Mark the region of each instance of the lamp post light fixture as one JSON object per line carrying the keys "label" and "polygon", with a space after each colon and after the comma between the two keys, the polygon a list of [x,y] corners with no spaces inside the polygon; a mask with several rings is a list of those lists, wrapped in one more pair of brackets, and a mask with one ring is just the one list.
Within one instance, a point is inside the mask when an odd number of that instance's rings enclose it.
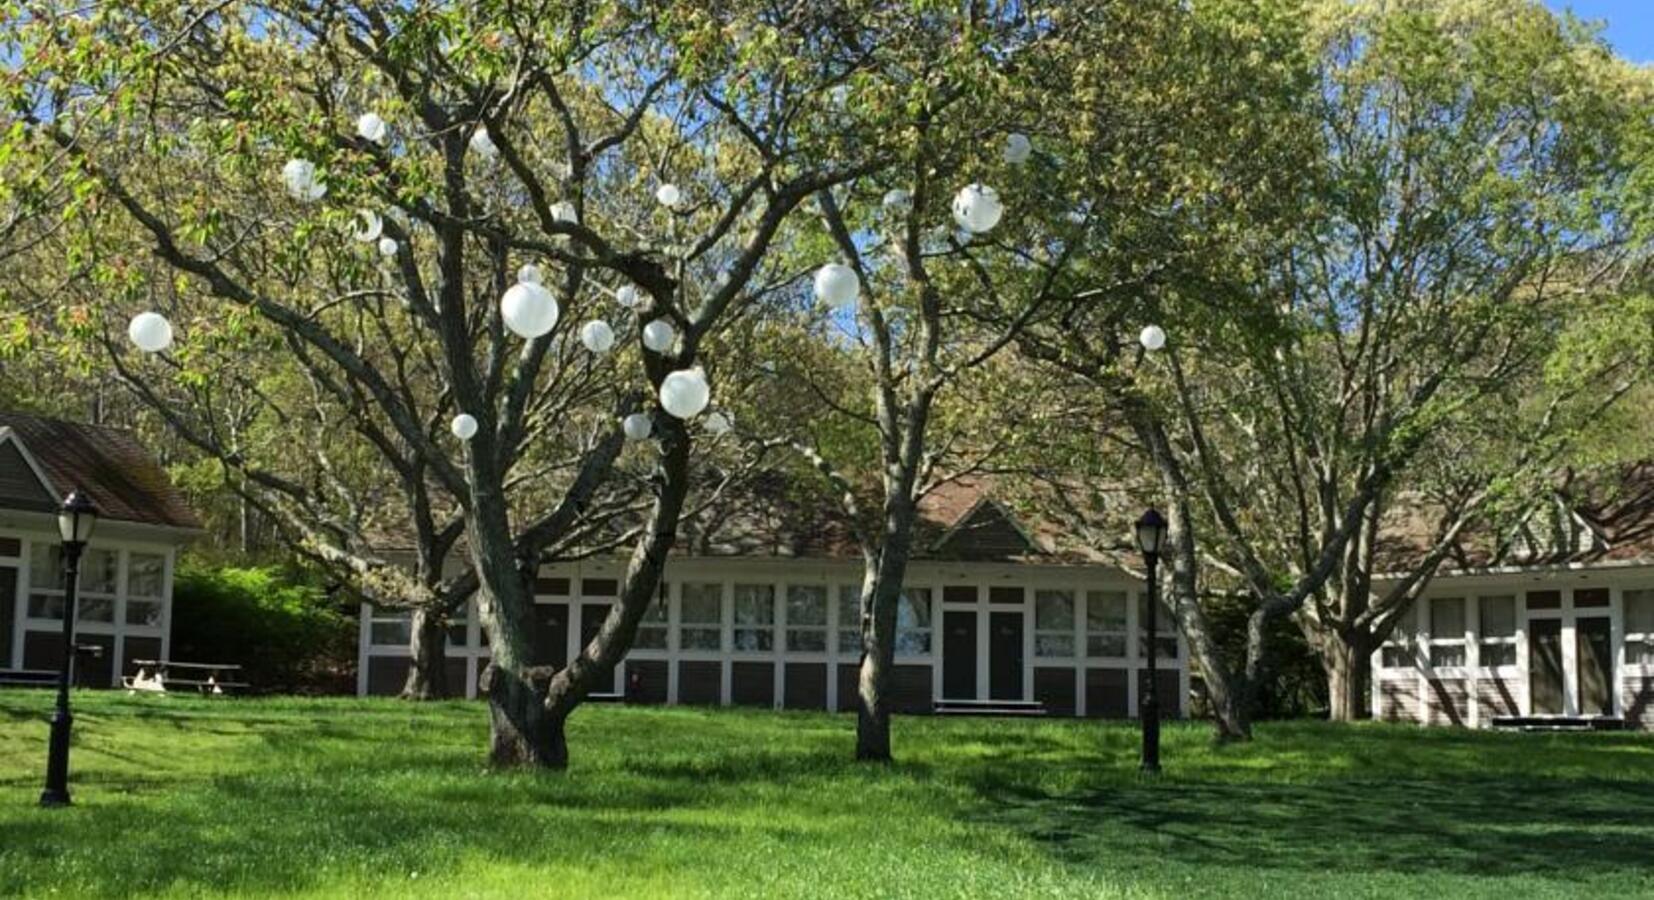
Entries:
{"label": "lamp post light fixture", "polygon": [[1160,512],[1151,508],[1136,522],[1136,541],[1145,561],[1147,602],[1147,683],[1142,692],[1140,707],[1142,734],[1141,771],[1157,775],[1160,771],[1159,754],[1160,718],[1157,694],[1157,631],[1158,587],[1157,568],[1167,531],[1167,522]]}
{"label": "lamp post light fixture", "polygon": [[42,807],[60,807],[70,805],[68,786],[68,762],[72,719],[69,707],[69,690],[74,653],[74,621],[77,610],[78,579],[80,558],[96,523],[98,511],[88,496],[79,491],[73,491],[63,501],[58,514],[64,577],[63,632],[63,653],[59,676],[56,709],[51,725],[45,789],[39,799]]}

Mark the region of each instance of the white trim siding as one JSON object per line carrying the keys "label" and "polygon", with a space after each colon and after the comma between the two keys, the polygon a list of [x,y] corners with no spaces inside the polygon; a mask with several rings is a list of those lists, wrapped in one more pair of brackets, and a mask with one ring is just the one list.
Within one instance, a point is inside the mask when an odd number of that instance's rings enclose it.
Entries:
{"label": "white trim siding", "polygon": [[[993,612],[1020,614],[1022,626],[1021,700],[1035,700],[1041,686],[1068,681],[1036,670],[1072,670],[1071,698],[1066,683],[1055,697],[1075,715],[1136,714],[1137,669],[1144,665],[1135,628],[1140,584],[1118,570],[1097,566],[1042,566],[1008,563],[919,563],[910,566],[908,588],[928,593],[923,642],[903,643],[896,659],[910,703],[922,712],[943,698],[946,613],[967,611],[976,614],[976,691],[974,700],[990,698],[990,628]],[[863,571],[858,563],[822,560],[757,558],[693,558],[672,561],[666,577],[665,648],[635,648],[617,668],[616,691],[630,690],[629,666],[647,662],[656,678],[664,668],[664,685],[650,685],[645,693],[676,705],[685,695],[682,664],[717,663],[719,668],[716,694],[719,704],[731,705],[743,691],[736,684],[736,664],[770,665],[770,707],[788,707],[787,666],[816,666],[797,693],[813,696],[812,708],[841,709],[854,698],[841,696],[841,667],[860,664],[860,646],[840,644],[840,632],[858,629],[857,621],[842,621],[840,592],[860,593]],[[539,584],[568,582],[567,594],[538,594],[537,604],[561,606],[569,629],[565,660],[580,652],[581,607],[588,602],[614,603],[612,596],[586,598],[582,592],[586,580],[621,579],[625,569],[622,561],[596,560],[543,568]],[[1087,597],[1098,592],[1125,597],[1127,624],[1122,655],[1091,656],[1087,630]],[[1058,637],[1053,629],[1036,630],[1036,596],[1055,589],[1073,598],[1072,654],[1063,656],[1035,656],[1039,637]],[[684,649],[683,629],[699,627],[682,618],[685,584],[717,585],[718,615],[704,624],[720,635],[719,649]],[[803,626],[824,637],[821,650],[789,650],[789,590],[796,586],[824,592],[825,623]],[[736,635],[758,629],[736,623],[737,586],[761,586],[773,593],[771,622],[757,627],[770,635],[770,648],[737,649]],[[406,664],[407,645],[372,641],[372,624],[392,619],[363,606],[359,695],[372,691],[367,671],[373,660],[394,656]],[[449,647],[449,658],[464,660],[466,697],[476,697],[476,676],[489,659],[473,615],[466,647]],[[1178,674],[1177,712],[1186,716],[1190,705],[1186,647],[1180,632],[1168,620],[1163,637],[1176,639],[1177,658],[1164,660],[1162,670]],[[1115,699],[1090,704],[1088,670],[1112,670]],[[992,587],[1019,589],[1019,602],[991,602]],[[759,696],[763,682],[746,682],[745,696]],[[974,588],[974,601],[957,601],[958,588]],[[921,621],[904,607],[901,622],[911,628]],[[816,689],[817,676],[824,678],[824,689]],[[913,669],[928,669],[922,681]],[[950,587],[956,599],[944,600]]]}

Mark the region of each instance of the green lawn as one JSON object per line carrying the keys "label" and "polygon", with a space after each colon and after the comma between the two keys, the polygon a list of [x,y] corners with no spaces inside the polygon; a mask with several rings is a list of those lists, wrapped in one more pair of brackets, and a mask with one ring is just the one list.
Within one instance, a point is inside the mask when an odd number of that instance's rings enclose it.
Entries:
{"label": "green lawn", "polygon": [[1201,725],[1167,729],[1164,778],[1147,782],[1135,772],[1137,732],[1126,724],[902,718],[896,732],[901,763],[892,769],[848,763],[852,719],[830,715],[596,707],[577,714],[572,735],[576,763],[565,775],[496,775],[478,765],[487,722],[480,704],[338,700],[228,700],[78,693],[71,810],[37,810],[50,693],[0,690],[0,895],[266,894],[464,896],[857,896],[861,897],[1110,896],[1470,896],[1654,894],[1654,736],[1509,735],[1385,726],[1265,725],[1251,746],[1215,748]]}

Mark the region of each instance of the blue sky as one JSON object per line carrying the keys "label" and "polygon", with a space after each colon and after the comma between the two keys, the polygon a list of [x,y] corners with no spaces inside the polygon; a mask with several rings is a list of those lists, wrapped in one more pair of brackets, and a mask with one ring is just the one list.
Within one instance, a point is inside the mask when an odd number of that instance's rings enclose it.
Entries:
{"label": "blue sky", "polygon": [[1544,0],[1551,7],[1557,10],[1572,9],[1581,19],[1606,21],[1605,35],[1621,55],[1640,62],[1654,62],[1654,0]]}

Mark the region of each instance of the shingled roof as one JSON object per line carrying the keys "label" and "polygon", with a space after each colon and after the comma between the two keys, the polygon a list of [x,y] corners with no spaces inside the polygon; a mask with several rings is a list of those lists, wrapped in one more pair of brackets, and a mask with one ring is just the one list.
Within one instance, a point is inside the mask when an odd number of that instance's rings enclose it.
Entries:
{"label": "shingled roof", "polygon": [[200,529],[200,522],[156,460],[125,429],[77,423],[0,411],[0,507],[54,513],[61,497],[73,489],[85,492],[105,519],[185,529]]}

